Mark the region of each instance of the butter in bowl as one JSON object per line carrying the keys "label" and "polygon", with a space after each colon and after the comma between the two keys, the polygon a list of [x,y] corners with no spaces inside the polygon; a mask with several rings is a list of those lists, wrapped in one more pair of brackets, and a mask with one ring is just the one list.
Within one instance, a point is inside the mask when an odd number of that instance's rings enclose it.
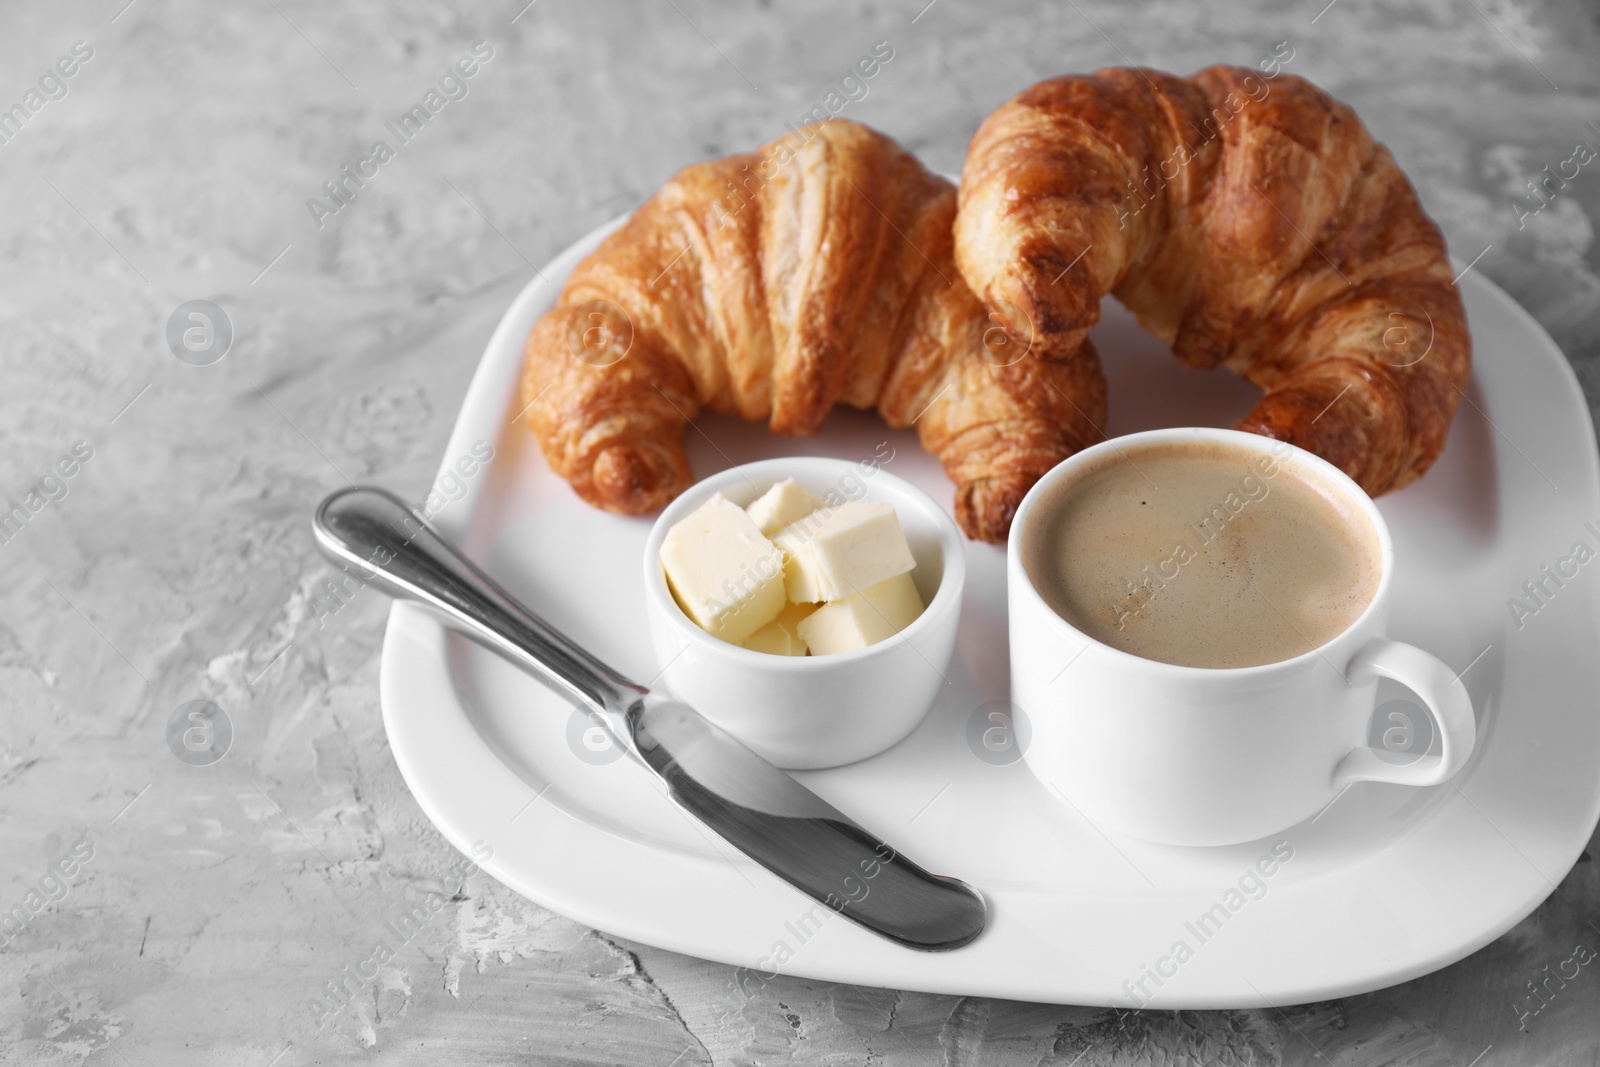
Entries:
{"label": "butter in bowl", "polygon": [[663,685],[767,759],[790,770],[828,767],[864,759],[897,743],[914,729],[941,690],[953,649],[965,571],[964,543],[952,519],[927,494],[874,465],[813,456],[758,462],[722,472],[693,486],[665,509],[650,532],[644,560],[648,615]]}
{"label": "butter in bowl", "polygon": [[847,500],[831,506],[790,477],[776,483],[745,509],[718,492],[668,530],[659,553],[668,584],[680,608],[706,632],[751,650],[780,655],[834,654],[866,648],[901,631],[921,614],[924,606],[911,574],[916,565],[893,505],[881,501]]}

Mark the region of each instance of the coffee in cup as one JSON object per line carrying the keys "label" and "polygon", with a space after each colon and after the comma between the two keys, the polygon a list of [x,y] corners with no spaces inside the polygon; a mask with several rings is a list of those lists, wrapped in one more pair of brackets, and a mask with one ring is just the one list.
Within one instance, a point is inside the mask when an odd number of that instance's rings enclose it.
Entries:
{"label": "coffee in cup", "polygon": [[1290,446],[1278,442],[1277,455],[1214,439],[1140,444],[1109,450],[1051,486],[1033,505],[1020,540],[1023,565],[1039,594],[1064,619],[1094,639],[1143,658],[1194,667],[1219,668],[1252,666],[1288,659],[1320,646],[1350,626],[1373,599],[1382,570],[1377,533],[1359,510],[1284,459]]}

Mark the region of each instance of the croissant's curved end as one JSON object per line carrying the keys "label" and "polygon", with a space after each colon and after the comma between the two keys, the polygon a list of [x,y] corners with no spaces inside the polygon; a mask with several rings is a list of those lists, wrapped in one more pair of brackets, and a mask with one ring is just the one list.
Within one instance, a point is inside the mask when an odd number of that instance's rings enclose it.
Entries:
{"label": "croissant's curved end", "polygon": [[961,365],[962,373],[917,422],[924,445],[938,456],[955,486],[955,515],[964,532],[973,539],[1003,544],[1023,498],[1048,471],[1073,454],[1101,439],[1106,407],[1106,383],[1094,345],[1086,340],[1070,360],[1048,359],[1033,351],[1011,365],[995,366],[974,355]]}
{"label": "croissant's curved end", "polygon": [[608,511],[624,514],[646,514],[662,508],[692,483],[693,477],[680,436],[663,440],[610,444],[595,454],[589,473],[587,492],[581,487],[579,491],[587,502]]}
{"label": "croissant's curved end", "polygon": [[958,486],[955,499],[955,517],[963,532],[970,538],[990,543],[1002,544],[1006,541],[1015,513],[1023,498],[1032,486],[1033,481],[1015,476],[1006,476],[969,482]]}
{"label": "croissant's curved end", "polygon": [[683,442],[686,422],[699,410],[684,369],[664,357],[648,337],[625,337],[626,343],[583,345],[586,333],[592,342],[613,340],[609,334],[596,338],[587,304],[555,309],[540,320],[528,338],[519,401],[525,410],[524,421],[535,436],[552,471],[566,479],[582,500],[605,511],[633,515],[657,511],[694,480]]}
{"label": "croissant's curved end", "polygon": [[[1405,421],[1404,401],[1389,383],[1351,374],[1348,367],[1323,366],[1307,368],[1285,379],[1281,386],[1268,393],[1234,428],[1287,442],[1320,456],[1345,472],[1373,497],[1390,490],[1406,466],[1405,435],[1376,431]],[[1346,407],[1336,418],[1333,414],[1336,407]]]}

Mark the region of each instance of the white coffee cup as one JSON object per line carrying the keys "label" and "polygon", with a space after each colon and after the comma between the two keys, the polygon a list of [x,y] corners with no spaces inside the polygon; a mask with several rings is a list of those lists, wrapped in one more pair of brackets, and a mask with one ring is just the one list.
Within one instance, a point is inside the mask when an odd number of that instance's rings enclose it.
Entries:
{"label": "white coffee cup", "polygon": [[[1102,829],[1166,844],[1216,845],[1255,840],[1313,817],[1351,783],[1370,780],[1421,786],[1441,784],[1461,769],[1474,747],[1475,725],[1470,699],[1453,670],[1430,653],[1386,637],[1394,551],[1386,525],[1373,501],[1343,472],[1310,452],[1256,435],[1214,428],[1178,428],[1144,432],[1102,442],[1065,460],[1042,478],[1020,503],[1010,533],[1007,562],[1012,699],[1032,727],[1024,758],[1031,771]],[[1030,515],[1054,485],[1107,454],[1147,444],[1224,442],[1269,457],[1338,494],[1370,522],[1380,548],[1381,578],[1370,604],[1350,627],[1313,650],[1283,661],[1234,669],[1192,667],[1141,658],[1093,639],[1058,615],[1036,590],[1022,563]],[[1366,743],[1380,676],[1412,689],[1433,717],[1440,751],[1401,765],[1382,760]]]}

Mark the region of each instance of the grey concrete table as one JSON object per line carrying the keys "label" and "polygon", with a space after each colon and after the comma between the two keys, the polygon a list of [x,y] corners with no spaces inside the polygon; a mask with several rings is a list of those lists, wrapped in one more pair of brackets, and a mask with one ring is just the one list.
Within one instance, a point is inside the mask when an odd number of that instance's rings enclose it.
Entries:
{"label": "grey concrete table", "polygon": [[[1496,943],[1443,972],[1372,995],[1279,1011],[1113,1013],[777,979],[743,1004],[726,967],[619,941],[544,911],[462,864],[407,793],[383,740],[375,680],[386,601],[369,591],[332,601],[306,531],[311,506],[346,478],[425,492],[477,356],[499,314],[536,264],[647,195],[683,163],[760,144],[818,104],[879,41],[894,57],[844,113],[889,131],[939,169],[955,169],[980,118],[1016,90],[1053,73],[1135,62],[1185,73],[1216,60],[1253,65],[1276,54],[1356,107],[1406,168],[1453,247],[1536,314],[1600,398],[1600,163],[1584,165],[1535,216],[1526,182],[1600,140],[1600,34],[1594,9],[1549,0],[1120,5],[1098,0],[1052,5],[956,0],[743,5],[431,0],[62,1],[0,8],[0,108],[0,190],[0,500],[39,504],[0,552],[0,908],[48,897],[0,950],[0,1062],[15,1064],[640,1063],[1095,1064],[1592,1064],[1600,1057],[1600,971],[1586,965],[1534,1014],[1528,986],[1600,936],[1600,878],[1586,856],[1536,913]],[[219,303],[232,325],[231,351],[208,367],[176,360],[165,336],[174,309],[195,298]],[[213,766],[184,765],[165,739],[173,711],[193,699],[215,702],[233,728],[232,752]],[[350,1008],[316,1025],[306,999],[346,967],[377,972]],[[408,140],[389,129],[480,42],[472,77],[443,83],[444,108]],[[420,907],[419,929],[391,960],[368,964],[382,922]],[[324,189],[369,158],[378,139],[393,150],[339,206]]]}

